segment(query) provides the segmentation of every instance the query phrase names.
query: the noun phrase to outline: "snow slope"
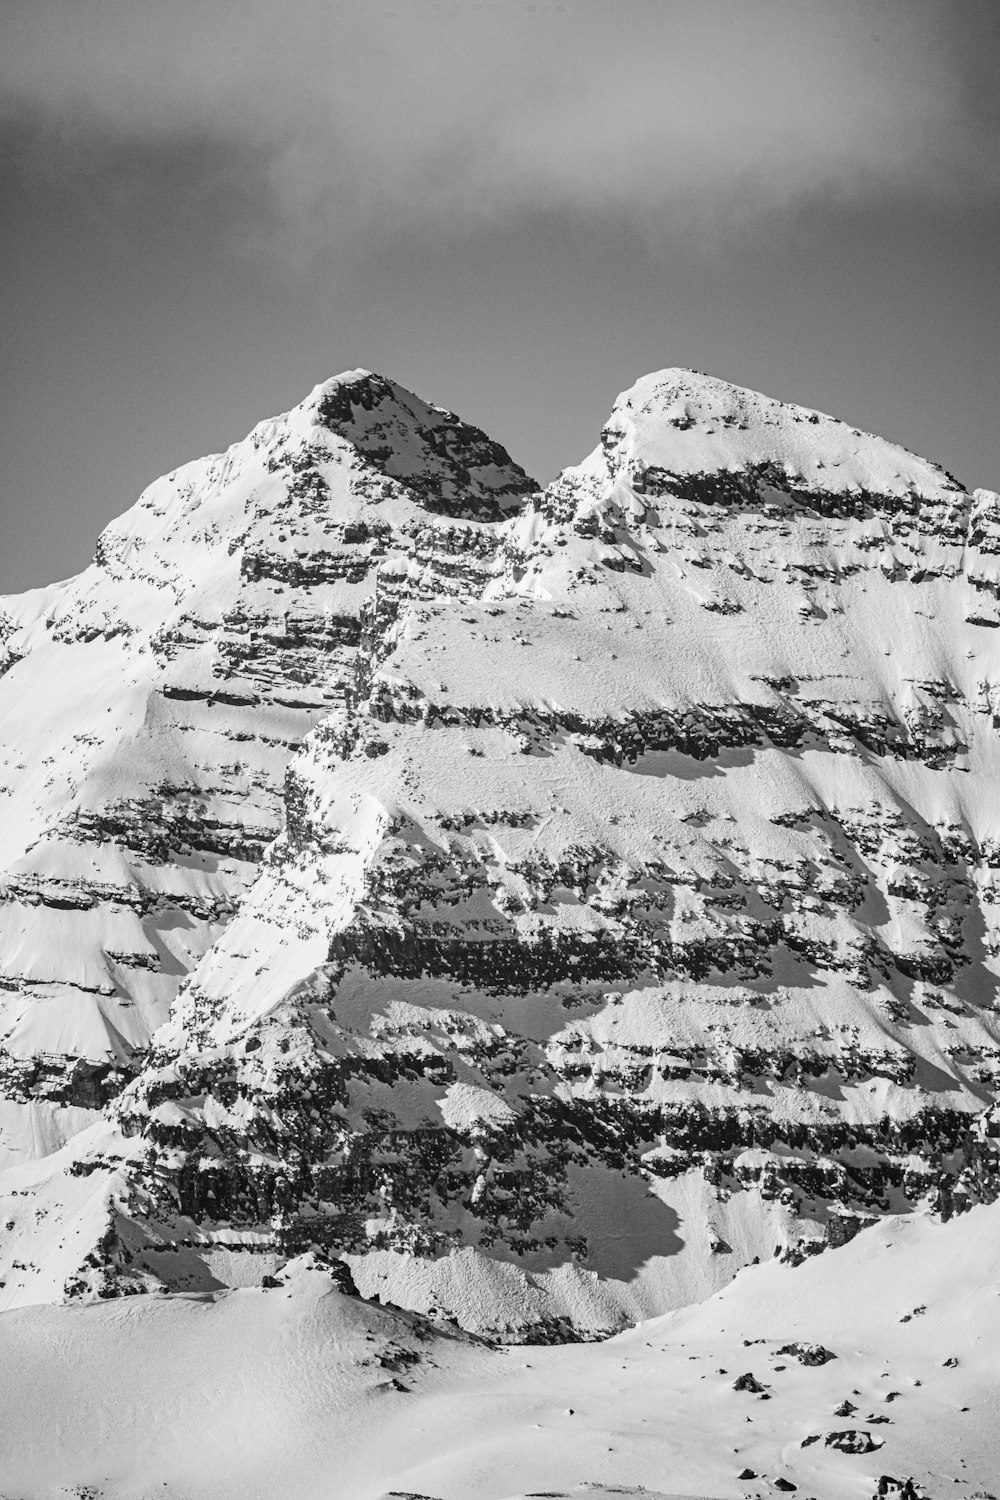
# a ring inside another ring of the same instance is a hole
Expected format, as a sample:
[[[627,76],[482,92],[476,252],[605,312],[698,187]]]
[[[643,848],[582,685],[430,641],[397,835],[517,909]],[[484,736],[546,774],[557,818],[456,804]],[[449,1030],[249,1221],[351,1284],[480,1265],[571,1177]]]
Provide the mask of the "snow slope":
[[[600,1500],[609,1495],[736,1497],[773,1496],[777,1479],[815,1500],[868,1500],[882,1476],[915,1481],[921,1496],[994,1494],[1000,1461],[996,1400],[1000,1338],[1000,1210],[993,1204],[941,1225],[923,1217],[889,1218],[840,1250],[793,1267],[774,1262],[746,1270],[707,1303],[647,1322],[600,1345],[491,1349],[422,1319],[343,1296],[307,1261],[294,1264],[268,1289],[132,1298],[90,1305],[25,1308],[0,1315],[0,1493],[28,1500],[68,1493],[109,1500],[158,1495],[167,1500],[383,1500],[390,1495],[475,1500],[542,1494]],[[760,1390],[733,1388],[749,1374]]]
[[[354,668],[363,612],[377,564],[423,588],[442,549],[447,590],[458,549],[473,567],[497,522],[533,484],[500,447],[456,417],[365,371],[352,371],[321,384],[293,411],[263,423],[228,452],[188,464],[151,485],[135,506],[101,534],[93,566],[69,581],[0,602],[0,1099],[0,1161],[50,1153],[89,1122],[130,1076],[134,1057],[165,1018],[181,981],[222,932],[254,878],[261,854],[281,830],[284,767],[305,734],[340,700]]]

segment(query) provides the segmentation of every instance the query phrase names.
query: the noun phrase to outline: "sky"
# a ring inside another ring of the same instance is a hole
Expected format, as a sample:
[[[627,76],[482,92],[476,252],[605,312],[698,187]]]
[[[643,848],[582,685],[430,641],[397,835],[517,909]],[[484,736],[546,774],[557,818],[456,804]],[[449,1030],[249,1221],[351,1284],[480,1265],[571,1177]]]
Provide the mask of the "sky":
[[[543,483],[593,449],[616,394],[647,371],[682,364],[827,411],[941,462],[967,486],[1000,487],[997,375],[1000,220],[1000,3],[989,0],[538,0],[4,0],[0,12],[0,334],[3,344],[0,456],[0,592],[36,587],[86,566],[99,531],[163,471],[239,440],[262,418],[290,408],[321,379],[360,365],[377,370],[481,426]]]

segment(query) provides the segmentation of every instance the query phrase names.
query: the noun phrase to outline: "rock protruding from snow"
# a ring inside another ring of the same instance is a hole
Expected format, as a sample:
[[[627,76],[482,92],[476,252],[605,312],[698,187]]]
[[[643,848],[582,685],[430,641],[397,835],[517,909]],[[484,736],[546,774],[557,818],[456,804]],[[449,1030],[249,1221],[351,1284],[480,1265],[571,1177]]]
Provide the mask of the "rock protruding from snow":
[[[954,479],[937,466],[900,447],[809,408],[783,402],[687,369],[668,369],[645,376],[617,399],[597,452],[578,469],[567,470],[556,486],[570,487],[595,475],[599,484],[624,485],[653,504],[660,495],[755,508],[780,497],[791,497],[802,510],[835,517],[873,512],[919,519],[934,510],[936,521],[953,524],[963,512],[964,492]]]
[[[184,984],[142,1070],[111,1111],[122,1136],[100,1147],[101,1171],[121,1156],[129,1186],[100,1260],[114,1286],[174,1285],[171,1256],[183,1242],[185,1287],[277,1256],[312,1252],[347,1261],[358,1290],[510,1340],[591,1337],[711,1293],[755,1258],[799,1263],[895,1211],[960,1210],[998,1195],[998,956],[1000,637],[990,626],[994,501],[967,495],[937,468],[848,426],[683,371],[644,380],[617,403],[610,441],[503,522],[484,524],[418,574],[387,554],[362,619],[350,688],[317,724],[287,768],[283,825],[237,915]]]
[[[496,523],[533,484],[503,450],[478,430],[377,375],[354,371],[319,385],[298,408],[262,424],[227,453],[192,462],[152,484],[132,509],[102,532],[93,565],[76,579],[0,603],[0,788],[4,809],[0,863],[0,1162],[51,1151],[89,1121],[130,1075],[132,1057],[165,1018],[179,983],[222,932],[256,875],[262,853],[282,830],[284,768],[302,738],[352,687],[364,611],[379,565],[395,593],[451,591],[482,566],[498,540]]]
[[[317,422],[349,443],[364,462],[407,490],[432,513],[478,520],[498,520],[520,507],[525,495],[538,488],[500,445],[450,411],[431,406],[393,382],[360,369],[318,387],[303,407]]]
[[[26,1307],[2,1314],[4,1357],[0,1364],[0,1430],[5,1488],[12,1495],[86,1494],[108,1474],[119,1494],[184,1496],[188,1500],[286,1500],[287,1496],[449,1497],[534,1500],[655,1500],[790,1493],[832,1500],[994,1495],[1000,1466],[1000,1432],[994,1417],[1000,1362],[1000,1301],[995,1294],[1000,1204],[943,1224],[892,1216],[839,1251],[794,1268],[772,1262],[746,1270],[716,1297],[600,1343],[569,1349],[493,1350],[436,1316],[431,1320],[340,1294],[311,1256],[264,1277],[262,1286],[71,1307]],[[846,1391],[879,1408],[889,1387],[900,1391],[889,1422],[831,1417]],[[840,1358],[821,1367],[803,1367],[776,1352],[788,1338],[804,1346],[837,1337]],[[733,1376],[749,1363],[767,1376],[769,1400],[732,1391]],[[918,1299],[928,1316],[903,1325],[897,1314]],[[150,1369],[155,1369],[156,1421],[150,1416]]]

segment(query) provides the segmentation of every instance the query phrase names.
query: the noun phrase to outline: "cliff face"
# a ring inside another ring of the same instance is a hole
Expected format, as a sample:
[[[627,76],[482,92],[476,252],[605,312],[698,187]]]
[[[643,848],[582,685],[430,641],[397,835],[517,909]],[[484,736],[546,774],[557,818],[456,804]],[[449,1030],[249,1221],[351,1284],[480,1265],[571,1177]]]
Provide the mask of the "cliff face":
[[[92,567],[64,584],[0,602],[0,870],[0,1159],[10,1162],[52,1150],[92,1120],[134,1071],[134,1060],[165,1017],[179,984],[220,934],[252,884],[262,854],[282,829],[284,767],[307,731],[341,701],[358,651],[361,612],[379,564],[402,571],[415,588],[447,592],[489,547],[496,523],[534,485],[503,451],[477,430],[378,377],[356,370],[320,386],[293,412],[262,424],[225,454],[191,463],[151,485],[134,508],[101,535]]]
[[[48,1234],[86,1223],[64,1250],[7,1273],[9,1297],[237,1284],[308,1248],[346,1264],[359,1291],[509,1338],[591,1337],[711,1292],[754,1256],[800,1259],[888,1212],[955,1210],[996,1197],[1000,818],[1000,499],[985,490],[970,496],[933,464],[828,418],[684,370],[650,375],[621,397],[593,455],[540,494],[498,453],[478,472],[464,435],[416,449],[357,418],[348,503],[367,507],[366,570],[353,582],[317,580],[318,541],[302,562],[291,540],[242,541],[240,589],[352,589],[354,631],[320,660],[282,792],[268,782],[274,843],[239,858],[245,896],[182,986],[136,1077],[78,1143],[21,1177],[11,1243],[24,1245],[31,1205],[44,1204]],[[235,678],[273,711],[288,662],[249,643]],[[209,649],[184,642],[163,672],[193,696],[222,674],[195,675]],[[345,528],[339,491],[308,511],[311,528]],[[442,445],[459,468],[450,491],[433,466]],[[406,496],[362,493],[361,483],[407,485]],[[120,849],[123,836],[106,823],[100,849]]]

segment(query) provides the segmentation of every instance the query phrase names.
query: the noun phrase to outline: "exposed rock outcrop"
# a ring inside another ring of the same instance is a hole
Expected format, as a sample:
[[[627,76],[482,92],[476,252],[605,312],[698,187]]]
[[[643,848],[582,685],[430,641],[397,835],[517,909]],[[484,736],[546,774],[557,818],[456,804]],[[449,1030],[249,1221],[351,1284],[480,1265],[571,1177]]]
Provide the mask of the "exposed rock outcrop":
[[[622,395],[594,455],[536,495],[511,470],[494,499],[466,486],[468,443],[442,436],[458,467],[408,541],[378,556],[337,681],[285,773],[282,832],[257,860],[255,881],[181,989],[140,1070],[66,1168],[108,1194],[109,1230],[92,1268],[102,1291],[225,1281],[306,1251],[347,1262],[358,1290],[507,1339],[592,1337],[712,1291],[755,1256],[799,1260],[887,1214],[920,1209],[949,1214],[998,1195],[1000,1020],[997,1013],[1000,726],[1000,500],[983,490],[971,497],[937,467],[832,419],[684,371],[664,371]],[[371,437],[365,415],[355,452],[365,486],[403,466],[396,429]],[[274,562],[268,542],[249,550],[253,579],[303,580],[314,563]],[[282,671],[249,651],[239,681]],[[408,450],[406,484],[426,504],[428,491]]]

